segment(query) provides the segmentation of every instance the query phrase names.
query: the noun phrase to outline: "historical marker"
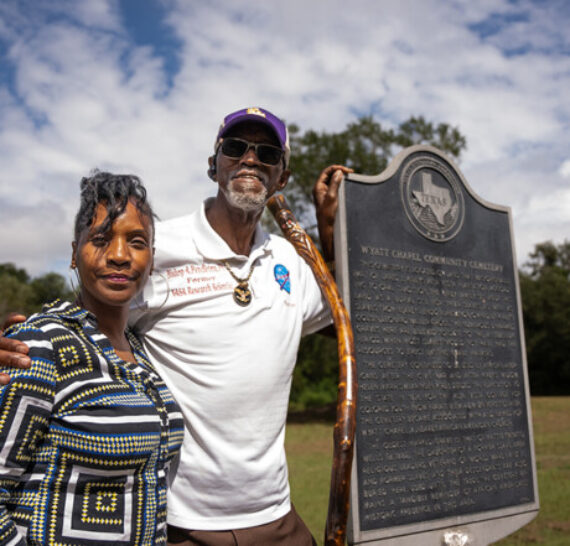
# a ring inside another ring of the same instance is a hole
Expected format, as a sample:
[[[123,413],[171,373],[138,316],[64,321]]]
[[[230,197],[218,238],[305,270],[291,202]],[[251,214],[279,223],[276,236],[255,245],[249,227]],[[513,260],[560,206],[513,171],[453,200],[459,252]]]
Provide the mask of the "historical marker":
[[[509,208],[486,203],[474,193],[456,167],[436,148],[415,145],[399,154],[384,173],[376,177],[349,175],[342,185],[339,218],[336,228],[337,274],[343,297],[349,308],[355,337],[359,386],[356,449],[353,470],[349,537],[351,544],[485,545],[500,539],[530,521],[539,511],[520,300]]]

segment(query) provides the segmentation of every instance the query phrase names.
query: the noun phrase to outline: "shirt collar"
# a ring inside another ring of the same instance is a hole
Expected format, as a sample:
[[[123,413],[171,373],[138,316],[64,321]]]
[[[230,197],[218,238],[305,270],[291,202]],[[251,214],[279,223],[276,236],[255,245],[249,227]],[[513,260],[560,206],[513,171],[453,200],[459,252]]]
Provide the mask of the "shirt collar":
[[[57,299],[56,300],[44,305],[42,309],[42,313],[49,314],[53,314],[63,319],[69,320],[69,321],[82,323],[88,320],[91,322],[96,322],[95,316],[90,312],[70,302]]]
[[[93,313],[73,303],[57,299],[42,306],[42,314],[54,314],[59,318],[71,322],[75,322],[79,324],[83,327],[97,328],[97,318]],[[135,339],[138,345],[139,342],[135,335],[131,333],[130,328],[127,327],[126,331],[132,346]]]
[[[269,236],[262,228],[259,223],[256,226],[252,248],[249,256],[236,254],[215,230],[211,226],[206,217],[206,208],[214,198],[209,198],[203,202],[201,207],[195,216],[192,236],[197,249],[203,257],[212,260],[224,260],[233,259],[245,261],[250,261],[269,251],[267,248],[269,241]]]
[[[146,356],[140,341],[128,327],[125,332],[134,355],[139,365],[126,361],[122,361],[115,352],[108,338],[97,329],[97,320],[94,314],[89,311],[78,306],[74,303],[57,299],[43,306],[42,313],[55,315],[59,318],[66,321],[78,323],[97,346],[110,358],[122,363],[140,375],[142,366],[144,372],[150,372],[154,373],[156,378],[156,372]],[[96,337],[92,334],[98,334]]]

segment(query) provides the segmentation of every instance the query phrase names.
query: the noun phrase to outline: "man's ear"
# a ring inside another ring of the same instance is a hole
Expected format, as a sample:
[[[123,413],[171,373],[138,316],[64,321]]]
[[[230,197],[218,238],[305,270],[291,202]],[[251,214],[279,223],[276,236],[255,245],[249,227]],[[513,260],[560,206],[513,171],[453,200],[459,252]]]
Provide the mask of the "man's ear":
[[[211,155],[208,159],[209,168],[207,172],[208,176],[215,182],[217,182],[216,175],[216,155]]]
[[[284,169],[280,176],[278,183],[278,189],[281,191],[285,188],[289,180],[289,179],[291,172],[289,169]]]

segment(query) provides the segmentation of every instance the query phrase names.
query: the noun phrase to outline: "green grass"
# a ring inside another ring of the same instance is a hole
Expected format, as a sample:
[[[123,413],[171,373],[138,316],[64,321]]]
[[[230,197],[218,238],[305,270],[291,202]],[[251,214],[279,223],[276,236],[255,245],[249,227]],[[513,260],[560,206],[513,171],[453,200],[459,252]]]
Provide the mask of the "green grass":
[[[539,515],[529,524],[514,534],[495,544],[502,546],[570,546],[570,397],[534,397],[532,401],[534,435],[538,476],[540,504]],[[293,501],[297,510],[309,527],[320,545],[322,544],[327,510],[332,456],[332,424],[314,423],[300,424],[292,423],[287,426],[286,444]]]

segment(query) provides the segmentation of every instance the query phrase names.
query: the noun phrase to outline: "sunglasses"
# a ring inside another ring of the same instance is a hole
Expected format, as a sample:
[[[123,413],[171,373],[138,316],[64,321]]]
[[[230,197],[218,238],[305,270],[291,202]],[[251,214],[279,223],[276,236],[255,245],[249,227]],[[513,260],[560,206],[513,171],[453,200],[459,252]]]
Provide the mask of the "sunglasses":
[[[261,163],[274,166],[280,162],[284,153],[282,149],[276,146],[260,143],[255,143],[236,137],[223,138],[220,147],[223,154],[228,157],[238,159],[242,157],[252,148],[253,148],[257,157]]]

